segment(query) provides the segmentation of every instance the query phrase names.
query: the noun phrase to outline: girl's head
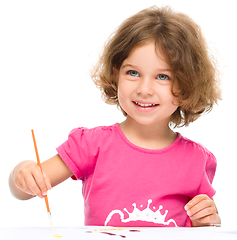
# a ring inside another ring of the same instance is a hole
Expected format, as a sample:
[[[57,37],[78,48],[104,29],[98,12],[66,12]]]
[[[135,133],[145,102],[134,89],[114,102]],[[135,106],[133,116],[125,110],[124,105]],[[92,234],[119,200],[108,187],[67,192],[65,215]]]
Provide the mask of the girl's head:
[[[163,8],[151,7],[138,13],[124,21],[112,36],[106,44],[103,52],[98,63],[93,70],[92,77],[97,86],[101,89],[104,100],[108,103],[115,104],[126,114],[121,107],[118,100],[118,82],[113,69],[120,69],[122,64],[134,48],[154,41],[157,51],[161,52],[172,73],[172,93],[177,98],[179,108],[171,115],[170,122],[176,126],[187,125],[197,119],[204,112],[210,111],[220,97],[220,92],[218,86],[218,77],[217,72],[208,52],[206,43],[203,37],[200,29],[196,23],[186,15],[181,13],[176,13],[168,8]]]

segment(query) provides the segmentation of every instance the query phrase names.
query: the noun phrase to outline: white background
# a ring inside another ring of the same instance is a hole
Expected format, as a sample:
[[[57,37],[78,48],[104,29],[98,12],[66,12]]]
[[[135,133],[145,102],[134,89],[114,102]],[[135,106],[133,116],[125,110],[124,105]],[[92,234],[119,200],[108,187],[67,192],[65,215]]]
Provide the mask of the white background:
[[[217,191],[215,199],[224,227],[237,227],[237,212],[236,201],[237,197],[236,150],[236,90],[237,86],[236,71],[237,38],[236,29],[237,16],[235,2],[231,0],[222,1],[208,0],[191,1],[185,0],[147,1],[127,0],[113,1],[105,0],[68,1],[2,0],[0,6],[0,105],[1,112],[0,127],[0,154],[1,158],[0,177],[0,226],[49,226],[44,201],[37,198],[27,201],[20,201],[11,196],[8,186],[8,177],[10,172],[18,162],[27,159],[36,160],[30,129],[34,129],[38,146],[41,162],[56,154],[55,148],[65,141],[70,130],[78,126],[92,127],[100,125],[107,125],[123,121],[122,113],[116,107],[105,104],[100,97],[100,92],[92,83],[89,72],[96,60],[107,38],[123,20],[144,8],[154,5],[169,5],[174,9],[188,14],[201,26],[212,51],[218,59],[222,76],[223,99],[210,114],[204,116],[186,128],[176,129],[183,135],[193,140],[201,143],[214,153],[218,161],[218,167],[213,185]],[[51,190],[48,195],[54,226],[83,226],[83,200],[81,194],[81,183],[70,179]]]

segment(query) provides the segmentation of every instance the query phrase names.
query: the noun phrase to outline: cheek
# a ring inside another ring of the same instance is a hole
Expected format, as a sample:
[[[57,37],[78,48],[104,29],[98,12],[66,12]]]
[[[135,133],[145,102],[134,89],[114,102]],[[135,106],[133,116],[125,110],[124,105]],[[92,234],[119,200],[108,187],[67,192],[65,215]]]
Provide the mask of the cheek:
[[[179,106],[179,102],[177,97],[173,96],[172,104],[177,107]]]
[[[125,79],[120,79],[118,83],[118,101],[122,109],[127,113],[130,111],[131,106],[132,96],[134,96],[134,84],[133,84]]]
[[[173,87],[173,91],[176,96],[178,96],[180,91],[178,86],[175,84]],[[174,105],[179,106],[179,98],[174,96],[172,93],[172,90],[171,93],[173,97],[173,101]]]
[[[162,92],[161,90],[159,95],[161,102],[161,103],[167,107],[171,111],[175,111],[179,105],[179,103],[178,98],[173,95],[170,88],[167,87],[165,90],[164,88]]]
[[[157,90],[158,95],[164,102],[169,103],[167,102],[172,102],[176,103],[177,102],[177,98],[173,95],[171,90],[171,86],[165,86],[161,87],[158,87]]]
[[[123,108],[124,102],[125,100],[127,95],[125,86],[124,85],[121,80],[120,82],[119,80],[118,87],[118,99],[119,103]]]

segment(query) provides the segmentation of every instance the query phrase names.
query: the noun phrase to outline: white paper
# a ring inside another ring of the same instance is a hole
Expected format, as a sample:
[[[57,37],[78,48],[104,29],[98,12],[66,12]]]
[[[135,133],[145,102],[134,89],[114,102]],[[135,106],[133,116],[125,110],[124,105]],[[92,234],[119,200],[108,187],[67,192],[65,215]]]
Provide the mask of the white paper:
[[[212,239],[219,240],[228,240],[237,239],[237,230],[227,230],[220,228],[213,227],[197,228],[123,228],[105,227],[99,226],[101,227],[69,227],[55,228],[55,231],[53,231],[49,228],[0,228],[0,239],[3,240],[90,240],[123,239],[127,240],[132,239],[137,240],[141,239],[154,240],[160,239],[171,240],[184,239],[191,240],[208,240]]]

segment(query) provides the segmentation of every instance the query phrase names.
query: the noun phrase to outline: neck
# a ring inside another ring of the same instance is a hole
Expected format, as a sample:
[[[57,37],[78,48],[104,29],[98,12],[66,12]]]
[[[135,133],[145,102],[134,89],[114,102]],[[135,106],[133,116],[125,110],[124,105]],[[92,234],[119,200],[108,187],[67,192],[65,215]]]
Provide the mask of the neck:
[[[166,147],[172,143],[176,138],[177,134],[172,131],[169,127],[169,123],[166,121],[158,123],[148,125],[144,125],[139,123],[128,117],[125,121],[120,124],[120,127],[123,132],[129,141],[138,146],[149,149],[161,149]]]

